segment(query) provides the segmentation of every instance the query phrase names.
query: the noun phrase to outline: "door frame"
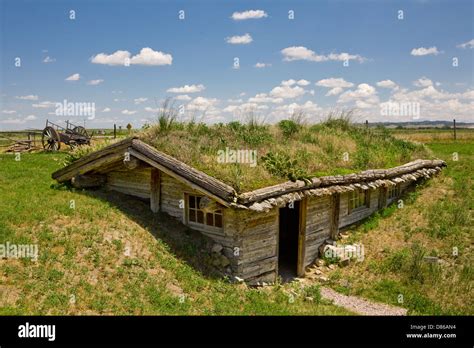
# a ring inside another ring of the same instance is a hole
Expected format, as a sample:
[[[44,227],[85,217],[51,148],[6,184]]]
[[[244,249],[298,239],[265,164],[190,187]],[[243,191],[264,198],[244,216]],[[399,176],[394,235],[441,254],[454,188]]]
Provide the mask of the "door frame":
[[[297,277],[304,277],[305,273],[305,269],[304,265],[305,255],[306,243],[305,239],[306,235],[306,227],[307,205],[307,197],[305,197],[300,201],[299,208],[299,220],[298,243],[298,248],[297,271]]]

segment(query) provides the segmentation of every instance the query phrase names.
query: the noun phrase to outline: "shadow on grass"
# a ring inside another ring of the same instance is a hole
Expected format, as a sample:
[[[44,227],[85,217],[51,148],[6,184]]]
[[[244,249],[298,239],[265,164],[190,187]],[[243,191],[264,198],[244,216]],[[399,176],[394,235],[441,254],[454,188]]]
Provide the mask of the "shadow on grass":
[[[113,191],[108,191],[104,189],[97,190],[77,191],[77,192],[106,202],[117,208],[129,218],[134,221],[153,235],[155,239],[160,240],[168,246],[172,254],[192,267],[200,273],[204,277],[210,279],[222,279],[223,275],[211,266],[206,260],[209,255],[210,246],[214,243],[211,239],[204,236],[199,232],[191,229],[167,214],[162,212],[156,213],[151,212],[150,207],[149,200],[139,198]]]

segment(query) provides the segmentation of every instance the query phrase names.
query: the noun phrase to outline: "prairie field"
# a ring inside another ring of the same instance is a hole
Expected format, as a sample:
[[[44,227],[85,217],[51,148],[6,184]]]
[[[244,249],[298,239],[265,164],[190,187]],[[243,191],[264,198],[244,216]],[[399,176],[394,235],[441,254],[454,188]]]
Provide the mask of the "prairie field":
[[[340,292],[406,308],[409,315],[472,315],[474,306],[472,294],[474,281],[472,250],[473,232],[473,200],[474,143],[469,131],[456,141],[447,138],[442,131],[416,132],[393,129],[392,136],[420,142],[427,154],[444,160],[449,164],[440,175],[404,198],[402,209],[396,204],[371,217],[345,234],[343,242],[359,242],[365,246],[365,261],[344,267],[327,268],[328,282],[282,283],[255,288],[221,279],[204,265],[198,238],[192,230],[164,216],[151,214],[145,202],[108,192],[76,190],[56,183],[51,179],[51,173],[60,168],[70,155],[66,152],[21,154],[19,160],[12,154],[0,154],[0,243],[38,244],[39,260],[19,259],[0,259],[0,315],[28,314],[39,315],[68,314],[147,315],[355,315],[321,298],[320,286],[328,286]],[[423,262],[424,256],[436,256],[443,261],[436,264]]]

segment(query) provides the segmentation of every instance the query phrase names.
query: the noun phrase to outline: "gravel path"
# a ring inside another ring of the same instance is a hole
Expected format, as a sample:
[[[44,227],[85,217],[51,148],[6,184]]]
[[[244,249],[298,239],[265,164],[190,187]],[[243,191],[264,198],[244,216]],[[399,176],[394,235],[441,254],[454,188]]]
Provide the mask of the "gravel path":
[[[407,309],[401,308],[379,303],[373,302],[368,300],[353,296],[349,296],[341,294],[331,289],[326,287],[322,287],[321,292],[322,298],[332,300],[334,304],[345,308],[349,310],[363,315],[380,316],[388,315],[389,316],[405,316],[407,313]]]

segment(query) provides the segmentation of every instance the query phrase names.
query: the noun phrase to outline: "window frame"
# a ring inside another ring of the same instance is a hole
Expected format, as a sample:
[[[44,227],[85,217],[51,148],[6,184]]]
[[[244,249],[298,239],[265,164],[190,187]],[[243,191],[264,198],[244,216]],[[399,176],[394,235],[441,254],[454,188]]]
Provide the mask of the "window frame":
[[[397,184],[393,186],[389,186],[387,193],[387,199],[388,201],[392,201],[399,197],[400,197],[401,191],[401,185],[399,184]],[[395,191],[395,195],[391,194]]]
[[[195,204],[198,204],[197,198],[202,198],[206,196],[194,193],[186,192],[185,191],[184,195],[184,208],[185,221],[186,225],[198,230],[213,230],[217,232],[222,232],[224,228],[224,211],[222,208],[210,213],[206,213],[198,208],[197,206],[193,208],[190,207],[190,197],[195,197]],[[202,212],[203,216],[203,223],[198,222],[190,220],[190,210],[196,210],[196,221],[198,212]],[[221,216],[221,227],[215,226],[215,218],[216,214]],[[213,224],[211,225],[207,224],[208,214],[212,214]],[[215,212],[220,211],[220,213]]]
[[[351,213],[359,211],[370,208],[370,190],[364,190],[361,188],[357,188],[357,189],[348,193],[348,215],[352,214]],[[356,193],[357,193],[359,198],[357,199],[360,203],[360,196],[364,195],[363,196],[365,201],[362,205],[352,208],[352,202],[356,200],[352,196]]]

